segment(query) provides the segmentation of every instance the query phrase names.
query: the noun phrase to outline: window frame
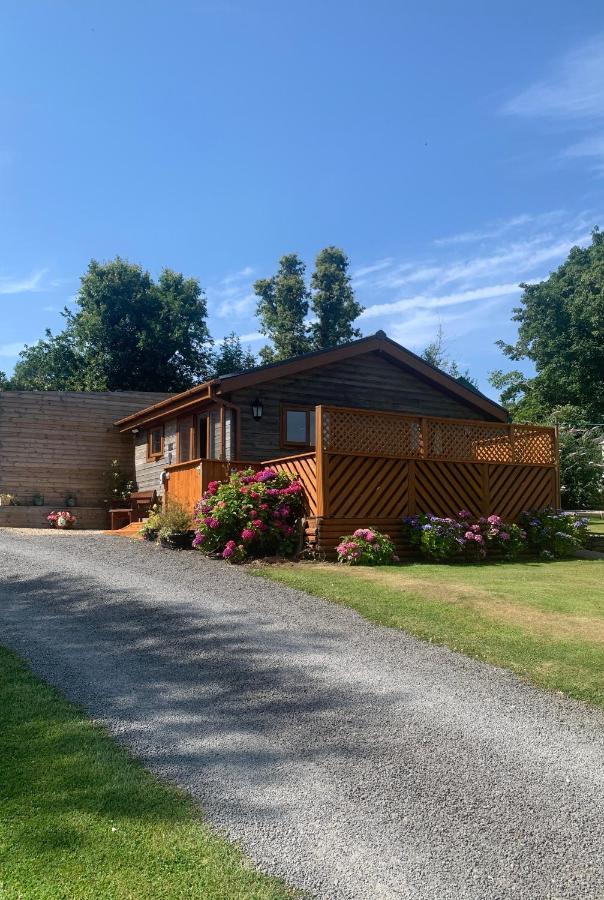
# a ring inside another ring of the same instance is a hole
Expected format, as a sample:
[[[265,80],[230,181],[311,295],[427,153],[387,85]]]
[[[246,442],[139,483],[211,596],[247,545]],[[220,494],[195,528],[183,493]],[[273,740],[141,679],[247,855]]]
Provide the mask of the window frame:
[[[310,429],[311,413],[316,413],[316,408],[314,405],[283,402],[280,405],[280,446],[284,449],[300,449],[313,450],[316,446],[316,434],[315,437],[315,444],[310,443]],[[300,411],[306,413],[306,418],[305,441],[292,441],[287,439],[287,413],[290,412]]]
[[[147,429],[146,439],[147,457],[147,461],[153,462],[161,459],[164,455],[164,437],[165,437],[163,424]],[[160,452],[153,452],[152,449],[153,444],[152,435],[159,432],[160,436]]]
[[[191,462],[197,460],[197,438],[196,434],[198,419],[197,415],[193,414],[177,417],[176,424],[176,463],[178,464]],[[189,455],[187,460],[181,460],[181,451],[182,447],[181,434],[181,423],[185,423],[190,422],[187,430],[188,434]]]

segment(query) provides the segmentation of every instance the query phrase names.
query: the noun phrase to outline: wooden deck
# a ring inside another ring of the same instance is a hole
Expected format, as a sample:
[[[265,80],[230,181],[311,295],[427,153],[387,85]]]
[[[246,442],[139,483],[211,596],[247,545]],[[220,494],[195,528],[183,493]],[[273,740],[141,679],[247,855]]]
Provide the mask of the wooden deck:
[[[316,451],[267,460],[263,464],[299,477],[305,489],[308,521],[307,530],[310,543],[319,552],[331,555],[340,536],[362,526],[372,525],[390,533],[402,551],[402,517],[422,512],[445,516],[467,509],[475,515],[495,513],[512,521],[526,508],[560,505],[557,436],[555,428],[429,417],[322,406],[316,408]],[[259,467],[258,463],[199,460],[171,467],[168,494],[189,506],[198,499],[210,480],[223,480],[233,468]]]

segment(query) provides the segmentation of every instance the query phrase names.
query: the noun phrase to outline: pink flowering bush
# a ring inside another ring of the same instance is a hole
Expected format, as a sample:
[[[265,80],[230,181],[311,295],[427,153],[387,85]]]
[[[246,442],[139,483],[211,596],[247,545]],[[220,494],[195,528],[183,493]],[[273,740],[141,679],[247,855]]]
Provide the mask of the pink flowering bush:
[[[338,562],[350,565],[387,565],[398,561],[394,545],[389,536],[380,533],[373,527],[357,529],[352,535],[342,537],[336,549]]]
[[[428,558],[439,561],[456,560],[480,560],[486,558],[490,553],[508,559],[514,559],[526,548],[527,534],[523,528],[513,523],[504,523],[498,515],[493,514],[487,517],[474,517],[469,510],[462,510],[454,517],[441,517],[424,514],[408,517],[404,520],[406,536],[410,543]]]
[[[227,483],[211,482],[194,512],[195,534],[192,546],[208,554],[217,555],[231,562],[239,562],[249,558],[277,555],[289,555],[297,548],[297,525],[304,509],[304,497],[301,483],[287,474],[268,468],[255,473],[251,470],[232,473]]]
[[[68,529],[73,527],[77,521],[76,516],[67,510],[61,511],[53,511],[47,516],[47,520],[50,526],[50,527],[60,529]]]

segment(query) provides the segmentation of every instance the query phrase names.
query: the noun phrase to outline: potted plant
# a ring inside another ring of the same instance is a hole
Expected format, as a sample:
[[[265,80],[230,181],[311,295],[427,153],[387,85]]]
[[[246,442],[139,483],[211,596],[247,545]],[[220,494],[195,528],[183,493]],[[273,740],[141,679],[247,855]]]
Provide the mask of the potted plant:
[[[33,496],[33,505],[39,507],[40,507],[44,505],[44,495],[38,492],[36,492]]]
[[[75,516],[67,510],[61,511],[53,511],[47,516],[47,520],[50,526],[50,527],[64,530],[72,528],[77,521]]]
[[[162,547],[172,549],[191,549],[194,534],[192,528],[192,516],[185,508],[175,501],[171,501],[158,517],[159,528],[158,533],[159,541]]]
[[[65,499],[65,506],[72,508],[77,505],[77,499],[75,494],[71,492],[67,492]]]
[[[161,513],[159,505],[153,505],[150,509],[148,519],[142,526],[139,533],[142,535],[143,539],[151,542],[156,540],[161,526]]]

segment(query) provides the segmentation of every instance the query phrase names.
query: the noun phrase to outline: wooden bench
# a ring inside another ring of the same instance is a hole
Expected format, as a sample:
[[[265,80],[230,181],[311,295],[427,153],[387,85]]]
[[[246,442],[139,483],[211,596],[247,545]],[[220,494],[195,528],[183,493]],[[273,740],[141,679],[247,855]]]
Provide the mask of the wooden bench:
[[[154,489],[153,491],[145,491],[133,492],[129,498],[129,506],[109,510],[110,524],[110,530],[117,530],[134,522],[142,521],[148,514],[150,507],[157,502],[157,494]]]

